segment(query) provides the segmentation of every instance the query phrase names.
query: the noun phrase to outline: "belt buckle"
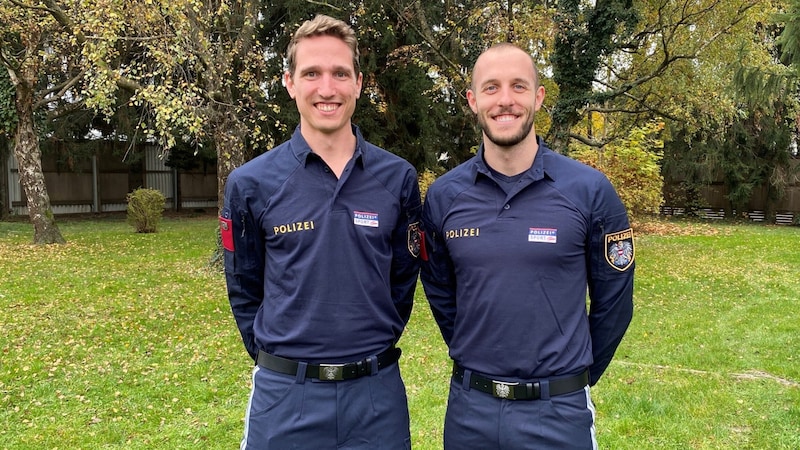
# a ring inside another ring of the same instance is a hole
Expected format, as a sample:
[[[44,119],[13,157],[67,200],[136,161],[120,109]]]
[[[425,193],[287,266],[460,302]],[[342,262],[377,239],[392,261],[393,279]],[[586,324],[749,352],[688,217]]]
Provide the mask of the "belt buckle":
[[[507,382],[492,380],[492,395],[497,398],[512,400],[516,399],[514,392],[513,387],[520,384],[517,382]]]
[[[320,372],[319,374],[320,380],[327,381],[339,381],[344,380],[344,370],[345,364],[320,364],[319,367]]]

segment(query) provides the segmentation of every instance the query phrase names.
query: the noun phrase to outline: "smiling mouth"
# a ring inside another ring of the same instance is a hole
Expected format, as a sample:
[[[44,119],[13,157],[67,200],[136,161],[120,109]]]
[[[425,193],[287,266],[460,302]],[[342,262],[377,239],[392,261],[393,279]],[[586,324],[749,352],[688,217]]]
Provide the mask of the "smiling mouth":
[[[492,119],[494,120],[501,123],[507,122],[511,122],[517,119],[517,116],[509,114],[506,114],[502,115],[496,116]]]
[[[319,111],[326,112],[332,112],[336,110],[340,106],[337,104],[323,103],[319,103],[315,106]]]

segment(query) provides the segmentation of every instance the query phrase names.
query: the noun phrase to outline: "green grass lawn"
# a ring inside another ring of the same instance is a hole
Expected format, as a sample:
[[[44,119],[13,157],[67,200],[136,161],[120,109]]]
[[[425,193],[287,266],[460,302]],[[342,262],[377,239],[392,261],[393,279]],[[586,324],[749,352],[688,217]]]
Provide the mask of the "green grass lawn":
[[[0,224],[0,449],[238,449],[249,386],[251,362],[243,349],[227,303],[223,276],[206,268],[215,243],[215,217],[165,218],[157,234],[138,234],[118,216],[99,220],[60,219],[59,226],[69,243],[59,246],[33,247],[31,226],[20,221]],[[709,225],[679,223],[670,228],[679,232],[637,236],[636,308],[633,323],[607,373],[592,392],[598,411],[596,426],[602,449],[800,449],[800,320],[800,228],[716,223]],[[401,343],[405,354],[401,362],[409,394],[414,449],[440,449],[450,363],[420,288],[414,313]]]

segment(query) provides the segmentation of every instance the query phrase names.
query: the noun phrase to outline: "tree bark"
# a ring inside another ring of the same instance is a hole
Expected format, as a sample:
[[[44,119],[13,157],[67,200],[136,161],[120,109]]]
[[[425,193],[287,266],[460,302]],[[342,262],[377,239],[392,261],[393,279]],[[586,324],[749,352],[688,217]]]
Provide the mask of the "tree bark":
[[[247,128],[232,111],[221,111],[222,117],[213,134],[213,138],[217,152],[218,209],[218,213],[222,212],[224,197],[224,190],[227,179],[233,169],[242,165],[248,160],[245,145],[245,137],[247,133]]]
[[[569,133],[574,124],[567,122],[553,122],[549,131],[545,139],[549,147],[557,152],[565,155],[568,153],[570,137]]]
[[[9,147],[10,142],[4,135],[0,134],[0,220],[4,220],[8,218],[9,213],[11,209],[11,203],[8,185],[8,158],[10,146]]]
[[[33,243],[38,244],[61,244],[66,242],[56,224],[50,203],[41,162],[41,153],[38,136],[35,131],[33,117],[33,91],[38,73],[37,67],[33,64],[26,64],[11,78],[16,90],[16,99],[15,104],[18,120],[15,136],[14,154],[18,162],[20,181],[26,196],[29,217],[34,229]]]
[[[216,147],[217,155],[218,208],[218,215],[221,215],[224,204],[224,194],[225,184],[230,174],[235,168],[240,166],[248,160],[248,154],[245,144],[245,139],[247,128],[232,111],[221,111],[221,118],[218,124],[214,128],[213,139]],[[224,267],[223,251],[220,230],[217,226],[217,240],[215,249],[209,261],[209,266],[221,271]]]

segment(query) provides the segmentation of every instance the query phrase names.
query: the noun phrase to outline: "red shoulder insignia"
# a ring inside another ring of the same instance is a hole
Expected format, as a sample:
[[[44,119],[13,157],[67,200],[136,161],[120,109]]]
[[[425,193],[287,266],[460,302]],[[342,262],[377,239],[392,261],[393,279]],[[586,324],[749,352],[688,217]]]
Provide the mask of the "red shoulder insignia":
[[[234,243],[233,236],[232,221],[223,217],[219,217],[220,234],[221,234],[223,249],[230,251],[234,251]]]

